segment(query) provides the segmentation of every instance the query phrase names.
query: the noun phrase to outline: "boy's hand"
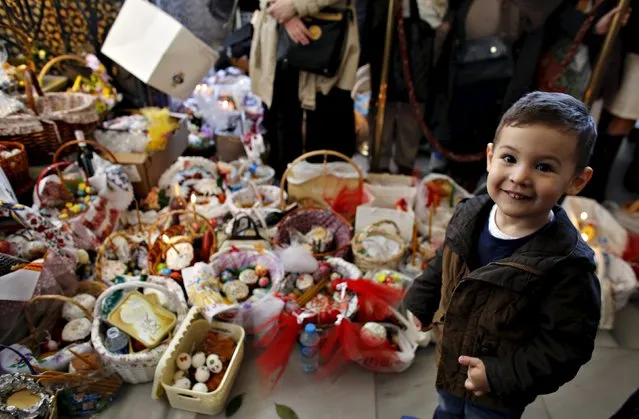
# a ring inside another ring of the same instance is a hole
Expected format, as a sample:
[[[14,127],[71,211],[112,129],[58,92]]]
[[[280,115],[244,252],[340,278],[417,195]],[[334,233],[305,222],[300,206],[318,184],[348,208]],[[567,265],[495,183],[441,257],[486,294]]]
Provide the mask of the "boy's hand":
[[[458,362],[462,365],[468,367],[467,376],[465,383],[465,388],[470,391],[472,391],[475,396],[480,396],[489,392],[490,390],[487,379],[485,366],[483,362],[478,358],[466,356],[460,356]]]

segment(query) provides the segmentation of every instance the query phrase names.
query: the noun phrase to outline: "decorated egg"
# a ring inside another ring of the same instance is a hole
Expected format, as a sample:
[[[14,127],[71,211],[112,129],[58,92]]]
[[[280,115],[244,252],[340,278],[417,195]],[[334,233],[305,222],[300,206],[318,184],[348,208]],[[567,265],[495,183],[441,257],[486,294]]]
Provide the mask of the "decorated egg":
[[[198,352],[193,355],[191,359],[191,363],[192,367],[197,368],[204,366],[206,361],[206,356],[204,352]]]
[[[227,282],[223,285],[222,290],[226,296],[228,298],[233,301],[242,301],[248,298],[250,291],[248,286],[244,283],[238,280]]]
[[[160,274],[164,276],[169,276],[172,272],[172,270],[168,268],[164,267],[166,268],[161,269]]]
[[[255,268],[255,273],[260,277],[264,277],[269,274],[269,270],[265,267],[261,265],[256,265]]]
[[[186,377],[185,376],[185,371],[179,370],[177,371],[176,371],[173,377],[173,382],[176,382],[182,378]]]
[[[314,283],[313,277],[311,275],[307,274],[302,274],[296,279],[295,284],[297,288],[298,289],[303,292],[310,288]]]
[[[185,389],[190,389],[191,387],[191,382],[188,377],[183,377],[176,381],[175,382],[173,386],[178,388]]]
[[[381,345],[386,341],[387,337],[387,332],[383,325],[375,322],[367,322],[362,328],[360,332],[360,336],[366,345],[373,347],[376,347]]]
[[[342,277],[339,273],[335,272],[333,272],[330,276],[330,280],[333,281],[342,278]]]
[[[239,280],[249,286],[252,286],[258,283],[259,277],[255,270],[251,269],[246,269],[241,272],[239,276]]]
[[[73,342],[85,339],[90,335],[91,331],[91,321],[84,317],[82,318],[77,318],[72,320],[66,324],[62,331],[62,340],[66,342]]]
[[[180,370],[185,371],[186,371],[191,367],[192,363],[191,356],[187,353],[180,353],[176,359],[176,365]],[[189,387],[190,389],[190,384]]]
[[[201,382],[198,382],[193,386],[192,391],[197,392],[203,393],[207,393],[208,392],[208,388],[206,384]]]
[[[270,279],[267,277],[261,277],[258,282],[258,286],[262,288],[264,288],[268,287],[270,283]]]
[[[201,382],[199,383],[204,383],[209,380],[210,376],[210,372],[207,366],[201,366],[196,369],[195,376],[196,381]]]
[[[234,280],[234,276],[232,272],[228,270],[226,270],[221,273],[220,278],[221,279],[223,283],[229,282]]]
[[[206,361],[206,365],[210,371],[211,372],[215,374],[219,374],[223,369],[223,364],[218,354],[212,354],[207,357]]]

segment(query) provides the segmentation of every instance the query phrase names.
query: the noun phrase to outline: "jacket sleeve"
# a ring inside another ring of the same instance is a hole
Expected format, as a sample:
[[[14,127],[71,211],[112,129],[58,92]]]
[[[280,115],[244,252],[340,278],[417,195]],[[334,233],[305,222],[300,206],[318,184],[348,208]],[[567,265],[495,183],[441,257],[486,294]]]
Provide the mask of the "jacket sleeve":
[[[594,274],[588,273],[579,277],[574,276],[566,276],[557,283],[543,305],[539,318],[530,320],[538,322],[538,333],[527,346],[523,346],[510,355],[503,357],[482,357],[492,393],[502,397],[523,393],[536,395],[552,393],[562,385],[574,378],[581,366],[590,360],[592,354],[600,316],[600,289],[598,280]]]
[[[431,324],[433,316],[439,305],[441,296],[442,278],[442,263],[443,245],[437,251],[435,257],[429,262],[425,271],[413,281],[412,285],[407,292],[404,301],[406,308],[418,318],[424,327]]]
[[[302,17],[315,14],[319,12],[322,8],[333,5],[336,3],[342,2],[344,0],[292,0],[292,4],[296,11],[298,16]]]

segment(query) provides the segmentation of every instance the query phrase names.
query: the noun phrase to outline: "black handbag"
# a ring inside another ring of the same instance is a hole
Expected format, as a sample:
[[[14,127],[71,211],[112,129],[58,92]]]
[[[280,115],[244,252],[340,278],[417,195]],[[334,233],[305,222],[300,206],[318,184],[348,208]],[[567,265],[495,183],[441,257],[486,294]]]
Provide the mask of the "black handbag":
[[[458,39],[460,43],[454,54],[454,63],[456,75],[456,85],[462,86],[486,81],[511,79],[514,73],[514,60],[511,47],[502,36],[488,36],[470,40],[466,39],[465,32],[466,18],[469,6],[471,2],[467,1],[461,11],[463,18],[458,21]],[[502,16],[506,16],[508,0],[502,2]],[[503,29],[503,18],[499,26]]]
[[[284,26],[280,24],[277,52],[277,62],[283,66],[332,78],[337,72],[340,66],[345,48],[352,12],[350,8],[338,8],[326,7],[316,14],[301,18],[311,34],[311,42],[306,45],[297,44],[289,36]]]

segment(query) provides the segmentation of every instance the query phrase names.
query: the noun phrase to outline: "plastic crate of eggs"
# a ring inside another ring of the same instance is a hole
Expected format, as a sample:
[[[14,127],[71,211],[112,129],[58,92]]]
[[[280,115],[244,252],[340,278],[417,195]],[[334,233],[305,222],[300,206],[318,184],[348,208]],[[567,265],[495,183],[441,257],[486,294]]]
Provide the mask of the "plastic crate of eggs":
[[[159,398],[164,390],[172,407],[210,415],[218,414],[224,407],[243,358],[245,333],[240,326],[215,321],[211,323],[201,317],[197,308],[193,308],[160,361],[156,373],[153,391],[153,398]]]

